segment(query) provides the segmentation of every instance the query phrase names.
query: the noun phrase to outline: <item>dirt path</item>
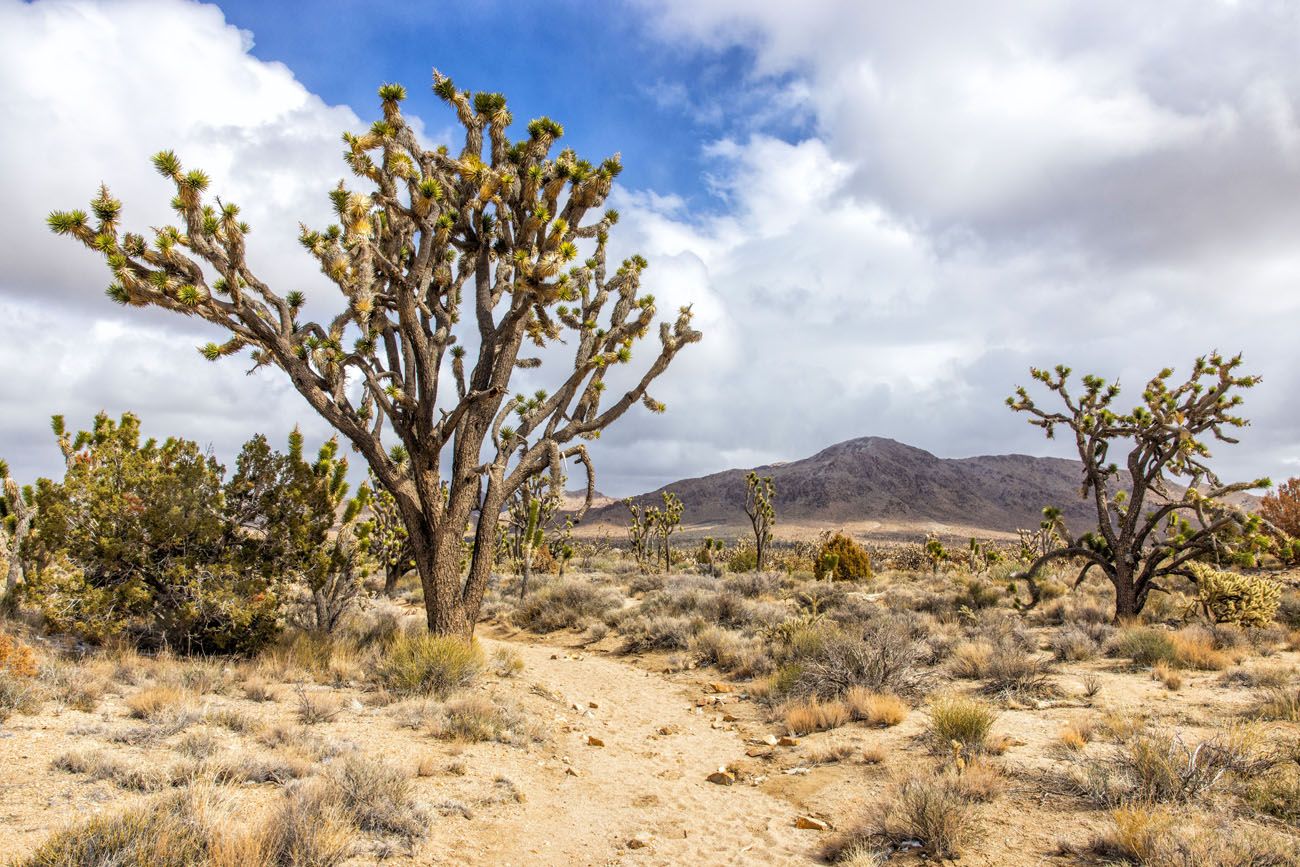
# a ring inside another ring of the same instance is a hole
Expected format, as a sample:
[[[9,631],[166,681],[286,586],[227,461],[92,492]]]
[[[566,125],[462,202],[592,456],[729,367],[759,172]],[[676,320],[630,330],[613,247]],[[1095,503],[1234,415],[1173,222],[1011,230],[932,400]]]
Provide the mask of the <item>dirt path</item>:
[[[594,865],[617,864],[691,865],[810,864],[822,834],[795,829],[793,806],[743,782],[729,787],[707,782],[708,773],[744,757],[746,745],[737,730],[712,727],[715,714],[695,712],[695,699],[701,695],[620,660],[497,637],[483,639],[486,650],[506,645],[524,658],[526,680],[545,687],[564,699],[555,737],[556,762],[546,761],[529,783],[529,799],[517,808],[466,828],[464,857],[469,863],[511,865]],[[646,845],[633,848],[627,844],[639,835]],[[604,747],[588,745],[589,735],[604,741]]]

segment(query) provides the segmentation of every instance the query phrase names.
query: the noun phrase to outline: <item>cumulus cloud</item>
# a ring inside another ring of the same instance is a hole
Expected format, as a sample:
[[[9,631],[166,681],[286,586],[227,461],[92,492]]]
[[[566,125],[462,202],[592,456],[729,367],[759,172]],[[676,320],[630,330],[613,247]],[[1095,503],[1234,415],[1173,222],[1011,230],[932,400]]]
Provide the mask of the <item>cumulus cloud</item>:
[[[339,133],[361,123],[350,107],[330,106],[304,88],[286,67],[251,57],[252,36],[226,23],[219,8],[175,0],[102,3],[49,0],[32,4],[0,1],[0,77],[8,86],[0,105],[0,164],[5,166],[6,207],[0,213],[0,309],[6,332],[0,346],[6,386],[0,393],[0,451],[25,478],[57,467],[58,456],[41,421],[53,413],[66,413],[70,425],[86,425],[97,410],[141,412],[148,433],[186,435],[229,457],[256,430],[281,440],[298,419],[317,438],[327,433],[285,383],[270,373],[248,378],[239,361],[209,366],[194,349],[216,336],[205,324],[157,311],[119,311],[101,294],[109,279],[101,260],[48,233],[43,221],[49,209],[83,207],[103,181],[125,202],[124,220],[136,228],[173,222],[168,184],[153,171],[148,156],[167,147],[212,176],[214,189],[238,204],[252,228],[250,255],[267,281],[325,295],[325,279],[314,273],[296,241],[296,223],[326,224],[332,215],[325,193],[341,175]]]
[[[760,118],[750,138],[709,143],[716,191],[730,206],[722,216],[642,215],[643,239],[651,253],[698,256],[739,344],[715,377],[725,384],[700,454],[712,459],[742,441],[751,453],[794,458],[844,437],[882,433],[949,455],[1017,450],[1042,453],[1046,445],[1000,402],[1031,364],[1069,363],[1119,379],[1133,391],[1164,364],[1187,369],[1193,357],[1208,350],[1245,351],[1250,370],[1266,377],[1247,403],[1254,425],[1238,448],[1221,447],[1219,465],[1231,474],[1279,474],[1299,451],[1291,326],[1300,308],[1300,197],[1293,195],[1300,177],[1300,70],[1292,61],[1298,19],[1282,4],[1046,4],[872,3],[645,0],[658,37],[705,52],[749,50],[757,89],[779,80],[813,119],[807,136],[791,141],[768,136]],[[669,419],[677,440],[691,436],[699,417]]]
[[[799,457],[852,435],[890,435],[944,455],[1045,450],[1048,444],[1000,403],[1031,365],[1058,362],[1116,377],[1135,392],[1149,373],[1211,349],[1245,350],[1250,370],[1266,377],[1246,406],[1255,423],[1240,447],[1221,449],[1221,467],[1233,475],[1283,474],[1300,460],[1291,329],[1300,307],[1300,120],[1300,69],[1291,60],[1298,22],[1281,4],[984,3],[976,17],[968,4],[641,0],[635,5],[650,35],[703,56],[740,49],[753,59],[741,93],[722,106],[687,80],[656,80],[643,96],[720,131],[699,147],[710,169],[701,183],[716,205],[699,214],[667,191],[617,189],[613,203],[625,216],[612,238],[616,255],[640,251],[652,260],[645,279],[664,312],[692,303],[706,341],[685,351],[653,392],[670,407],[663,417],[635,410],[593,446],[604,490],[620,494],[648,489],[680,476]],[[239,361],[207,366],[192,349],[213,337],[206,326],[157,311],[118,311],[101,298],[102,264],[44,231],[45,212],[83,204],[102,180],[110,183],[133,227],[168,221],[168,189],[147,164],[150,153],[169,147],[213,175],[213,188],[245,207],[253,259],[269,283],[334,297],[296,245],[296,225],[329,222],[325,192],[340,176],[338,133],[363,123],[349,107],[326,105],[283,66],[250,55],[251,35],[229,25],[218,8],[179,0],[0,0],[0,81],[17,82],[0,101],[7,207],[0,212],[0,313],[9,325],[0,361],[13,375],[0,395],[0,451],[25,476],[57,466],[41,418],[57,411],[82,424],[96,410],[138,409],[151,431],[191,436],[227,457],[256,429],[278,438],[298,419],[315,439],[328,433],[274,370],[246,378]]]

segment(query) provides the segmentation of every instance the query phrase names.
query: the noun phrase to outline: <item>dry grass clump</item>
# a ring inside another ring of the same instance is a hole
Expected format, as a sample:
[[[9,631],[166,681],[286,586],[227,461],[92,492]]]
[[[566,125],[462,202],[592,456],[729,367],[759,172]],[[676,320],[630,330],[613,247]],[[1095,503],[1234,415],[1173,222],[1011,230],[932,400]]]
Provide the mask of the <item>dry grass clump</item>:
[[[1051,667],[1049,663],[1035,658],[1017,647],[1004,646],[999,648],[986,660],[984,677],[988,679],[982,690],[985,694],[1007,697],[1045,697],[1058,694],[1058,689],[1049,678]]]
[[[1254,729],[1237,727],[1195,744],[1188,744],[1179,733],[1155,732],[1138,734],[1120,746],[1111,756],[1092,760],[1074,772],[1072,779],[1076,787],[1101,805],[1113,807],[1141,803],[1184,803],[1199,800],[1229,775],[1245,776],[1262,774],[1275,765],[1276,757],[1260,750],[1260,734]]]
[[[1165,660],[1159,660],[1152,666],[1151,675],[1153,679],[1162,683],[1169,691],[1178,691],[1183,687],[1182,675]]]
[[[837,700],[825,701],[813,697],[795,701],[786,706],[782,714],[785,726],[791,735],[804,735],[812,732],[830,730],[845,725],[852,717],[849,707],[843,702]]]
[[[169,787],[172,781],[170,774],[157,767],[132,763],[103,751],[65,753],[54,760],[52,767],[71,773],[84,774],[95,780],[106,780],[123,789],[141,792],[154,792]]]
[[[279,700],[279,692],[265,680],[259,677],[254,677],[244,682],[242,688],[245,698],[255,702],[275,702]]]
[[[1077,720],[1064,727],[1058,736],[1058,743],[1066,750],[1070,752],[1082,752],[1091,741],[1095,732],[1095,728],[1092,722],[1088,720]]]
[[[983,640],[961,642],[952,649],[948,664],[950,674],[954,677],[964,679],[983,679],[986,675],[988,662],[995,650],[991,642]]]
[[[698,663],[715,665],[720,669],[741,678],[750,678],[767,674],[773,670],[774,663],[759,641],[746,638],[738,633],[721,627],[713,626],[705,629],[691,639],[688,648]]]
[[[411,779],[407,774],[380,761],[354,754],[332,764],[322,779],[327,797],[336,799],[356,826],[363,830],[396,835],[412,841],[426,834],[428,818],[414,803],[411,796]]]
[[[911,708],[900,698],[892,694],[873,691],[862,686],[853,686],[846,692],[843,700],[849,709],[853,719],[866,722],[871,725],[890,727],[897,725],[905,719]]]
[[[237,752],[208,757],[198,761],[179,773],[191,778],[205,778],[217,784],[250,783],[273,783],[282,785],[294,780],[309,776],[316,768],[312,762],[300,756],[284,756],[266,757],[248,753]]]
[[[600,620],[620,607],[622,603],[621,595],[612,588],[598,586],[588,581],[567,580],[550,583],[538,589],[521,602],[511,614],[511,620],[515,625],[540,633],[548,633],[563,629],[584,627],[590,622]]]
[[[989,747],[989,734],[999,714],[994,708],[979,700],[948,694],[932,700],[929,707],[930,719],[927,737],[932,750],[939,753],[951,752],[954,743],[959,744],[962,751],[968,754],[984,753]]]
[[[6,720],[12,713],[35,714],[39,712],[43,700],[39,686],[34,677],[18,676],[0,670],[0,722]]]
[[[296,711],[299,721],[305,725],[313,725],[333,720],[342,711],[342,705],[339,699],[333,694],[321,692],[310,692],[301,687],[297,692],[297,700]]]
[[[795,628],[785,643],[785,659],[795,666],[790,691],[796,695],[829,698],[841,696],[854,686],[901,695],[914,695],[924,691],[929,681],[922,665],[923,648],[906,622],[894,615],[863,625],[861,638],[835,629],[816,626]]]
[[[619,618],[617,626],[619,632],[624,638],[623,650],[630,653],[654,650],[683,650],[688,648],[693,638],[707,627],[705,620],[698,616],[645,615],[639,612]]]
[[[481,695],[468,695],[448,702],[432,723],[432,734],[439,739],[472,742],[494,740],[505,743],[514,743],[518,739],[531,736],[526,722],[517,710],[503,705],[489,697]]]
[[[1225,669],[1233,665],[1233,657],[1217,646],[1215,632],[1197,627],[1189,627],[1173,632],[1148,626],[1129,626],[1120,630],[1109,644],[1108,651],[1112,656],[1131,658],[1138,665],[1150,666],[1162,661],[1169,667],[1207,671]]]
[[[884,858],[904,845],[919,843],[923,854],[936,859],[956,858],[981,837],[978,807],[961,787],[956,774],[944,773],[932,776],[918,775],[897,782],[878,806],[871,811],[874,818],[863,826],[833,839],[822,854],[835,863],[873,863],[868,860]]]
[[[1294,722],[1300,722],[1300,686],[1283,687],[1279,686],[1262,691],[1255,700],[1251,713],[1264,720]]]
[[[1119,861],[1153,867],[1189,867],[1193,865],[1222,865],[1226,867],[1284,867],[1295,864],[1294,841],[1264,829],[1230,821],[1204,828],[1185,814],[1176,814],[1162,806],[1134,805],[1114,809],[1110,815],[1110,827],[1091,841],[1085,854],[1103,859],[1108,863]]]
[[[126,698],[125,703],[130,717],[151,722],[158,722],[169,716],[174,716],[187,710],[193,705],[194,694],[190,691],[173,685],[159,685],[139,690]]]
[[[1244,800],[1253,810],[1300,828],[1300,753],[1293,756],[1297,761],[1281,765],[1272,772],[1259,775],[1243,780],[1240,793]]]
[[[507,678],[516,676],[524,671],[525,663],[522,657],[518,652],[506,647],[500,647],[494,651],[492,660],[494,672],[500,677]]]
[[[1066,662],[1085,661],[1095,658],[1100,653],[1100,644],[1092,630],[1078,624],[1065,624],[1050,637],[1049,642],[1054,658],[1058,661]]]
[[[483,655],[476,641],[467,642],[455,636],[438,636],[425,632],[405,632],[396,636],[384,650],[376,666],[376,677],[385,687],[399,694],[429,694],[442,697],[472,684],[484,668]]]
[[[83,665],[47,664],[41,674],[41,678],[53,698],[68,707],[84,712],[93,712],[99,705],[110,684],[109,679],[100,667],[88,663]]]

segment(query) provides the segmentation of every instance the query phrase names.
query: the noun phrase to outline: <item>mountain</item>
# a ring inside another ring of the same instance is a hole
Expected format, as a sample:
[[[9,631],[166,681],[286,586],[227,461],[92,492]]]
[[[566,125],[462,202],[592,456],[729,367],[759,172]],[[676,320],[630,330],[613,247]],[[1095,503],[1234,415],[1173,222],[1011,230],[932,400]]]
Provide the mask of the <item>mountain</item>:
[[[866,437],[841,442],[803,460],[754,468],[760,475],[771,476],[775,484],[778,527],[844,527],[880,531],[883,535],[904,534],[930,529],[962,536],[978,531],[1006,532],[1038,526],[1044,505],[1062,507],[1068,526],[1081,529],[1096,520],[1089,503],[1080,498],[1082,464],[1071,460],[1014,455],[946,459],[888,438]],[[733,469],[698,478],[685,479],[634,498],[637,502],[659,503],[661,491],[672,490],[684,503],[683,525],[701,531],[748,527],[743,509],[746,469]],[[625,526],[628,512],[620,501],[592,510],[583,524],[598,527]]]

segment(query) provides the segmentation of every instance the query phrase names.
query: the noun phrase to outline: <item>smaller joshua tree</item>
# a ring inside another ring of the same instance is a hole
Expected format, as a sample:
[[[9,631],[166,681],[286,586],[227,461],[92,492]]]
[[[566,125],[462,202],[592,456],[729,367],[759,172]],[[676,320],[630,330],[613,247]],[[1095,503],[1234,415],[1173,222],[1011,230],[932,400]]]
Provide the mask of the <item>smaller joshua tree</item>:
[[[1148,382],[1139,405],[1125,414],[1113,408],[1121,388],[1093,375],[1082,377],[1083,392],[1077,396],[1069,389],[1070,368],[1057,366],[1054,372],[1033,368],[1030,375],[1058,397],[1062,410],[1041,409],[1022,386],[1006,402],[1013,411],[1028,413],[1050,439],[1059,427],[1073,432],[1083,469],[1081,496],[1093,498],[1098,527],[1075,538],[1066,527],[1058,511],[1044,512],[1058,543],[1013,578],[1026,580],[1031,595],[1030,608],[1040,599],[1035,577],[1044,566],[1056,560],[1083,561],[1076,586],[1094,569],[1103,572],[1116,591],[1116,620],[1139,615],[1152,590],[1164,590],[1159,581],[1169,575],[1197,582],[1196,561],[1251,553],[1258,544],[1258,523],[1223,500],[1233,493],[1269,486],[1268,479],[1226,484],[1208,467],[1209,439],[1235,444],[1226,431],[1249,423],[1232,412],[1244,400],[1238,392],[1258,384],[1260,377],[1239,375],[1240,355],[1228,359],[1216,353],[1197,359],[1187,381],[1171,386],[1172,369],[1163,370]],[[1128,449],[1123,466],[1111,460],[1111,450]],[[1171,485],[1174,479],[1185,486],[1181,491]]]
[[[658,539],[659,552],[662,559],[665,573],[671,573],[671,549],[670,538],[680,527],[680,523],[683,511],[683,505],[680,499],[674,493],[665,491],[662,495],[664,507],[652,509],[653,532]]]
[[[527,480],[509,504],[507,511],[507,524],[512,537],[512,552],[518,564],[521,577],[520,598],[525,598],[530,583],[537,554],[546,544],[546,529],[551,523],[560,507],[564,476],[560,476],[558,482],[549,475],[540,475]]]
[[[30,486],[21,486],[11,477],[7,463],[0,459],[0,561],[5,567],[5,597],[7,598],[23,580],[25,569],[22,548],[32,529],[36,513],[34,489]]]
[[[390,493],[377,485],[372,474],[371,479],[372,496],[370,501],[371,513],[370,518],[358,526],[359,536],[364,539],[365,551],[381,565],[385,574],[383,593],[390,598],[396,594],[399,581],[409,571],[414,568],[414,555],[409,537],[394,498]]]
[[[648,573],[650,562],[650,539],[655,527],[653,516],[658,510],[653,507],[639,505],[630,497],[623,501],[630,513],[630,522],[628,528],[629,540],[634,558],[642,575]]]
[[[756,570],[763,571],[765,567],[767,550],[772,538],[776,515],[773,503],[775,489],[772,477],[761,477],[751,470],[746,477],[746,488],[745,511],[750,520],[755,538],[756,554]]]

